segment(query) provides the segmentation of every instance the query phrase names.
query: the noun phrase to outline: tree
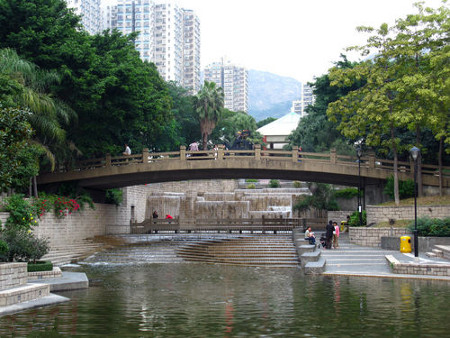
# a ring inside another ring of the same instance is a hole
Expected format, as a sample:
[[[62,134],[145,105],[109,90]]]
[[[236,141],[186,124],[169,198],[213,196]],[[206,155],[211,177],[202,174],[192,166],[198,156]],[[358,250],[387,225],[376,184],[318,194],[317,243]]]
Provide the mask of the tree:
[[[330,75],[326,74],[315,79],[315,82],[309,84],[313,89],[315,100],[314,104],[307,107],[307,115],[300,120],[298,126],[288,137],[290,147],[301,145],[304,151],[319,152],[328,151],[332,148],[336,148],[339,154],[349,154],[354,153],[354,148],[349,144],[356,140],[351,140],[341,134],[337,129],[338,123],[331,120],[327,117],[326,111],[330,103],[335,101],[344,96],[351,91],[355,90],[363,85],[364,79],[342,87],[331,86],[329,76]],[[355,67],[357,63],[348,61],[345,55],[341,55],[341,59],[335,63],[335,67],[339,69],[350,69]]]
[[[76,119],[76,115],[70,108],[55,97],[51,92],[50,87],[60,82],[60,76],[55,72],[43,70],[39,69],[36,65],[19,57],[15,51],[8,48],[0,49],[0,75],[6,85],[0,89],[0,96],[5,105],[13,107],[26,107],[30,113],[26,115],[29,122],[35,132],[33,138],[34,143],[45,153],[52,164],[53,169],[55,162],[54,150],[59,147],[63,147],[68,146],[66,142],[66,133],[63,126],[68,126],[71,120]]]
[[[195,97],[195,106],[199,121],[202,137],[203,149],[207,151],[207,144],[209,135],[210,135],[219,119],[220,113],[224,106],[224,94],[222,88],[217,88],[214,82],[205,81],[202,88]]]
[[[433,113],[433,105],[427,103],[433,96],[428,81],[422,81],[423,77],[433,78],[426,61],[429,55],[441,55],[444,48],[443,37],[448,33],[448,10],[440,10],[446,14],[409,16],[407,21],[397,20],[397,26],[389,28],[387,24],[382,24],[378,30],[368,27],[358,27],[360,31],[373,34],[364,46],[350,48],[360,51],[362,55],[374,54],[374,57],[362,63],[350,70],[333,69],[330,74],[331,84],[340,87],[349,85],[363,78],[367,79],[366,84],[330,105],[328,109],[329,116],[336,121],[340,119],[339,128],[345,136],[352,138],[362,137],[368,146],[381,146],[385,153],[392,152],[394,160],[394,188],[395,202],[399,204],[398,179],[398,156],[409,149],[411,145],[403,144],[397,132],[406,127],[416,130],[417,134],[416,140],[420,140],[419,125],[432,126],[428,121],[438,119],[445,126],[448,119],[448,98],[446,112],[440,111],[446,105],[438,99],[439,113],[435,114],[424,114],[430,109]],[[408,33],[407,27],[415,27],[418,21],[422,22],[414,29],[421,30],[411,38]],[[440,95],[434,92],[437,97],[443,97],[442,84],[439,88]],[[435,13],[430,9],[426,10],[430,13]],[[408,42],[410,38],[414,40]]]
[[[4,192],[13,187],[14,180],[17,178],[19,171],[24,169],[24,165],[21,161],[21,157],[29,145],[29,142],[33,132],[29,123],[28,120],[29,111],[13,108],[0,108],[0,191]]]

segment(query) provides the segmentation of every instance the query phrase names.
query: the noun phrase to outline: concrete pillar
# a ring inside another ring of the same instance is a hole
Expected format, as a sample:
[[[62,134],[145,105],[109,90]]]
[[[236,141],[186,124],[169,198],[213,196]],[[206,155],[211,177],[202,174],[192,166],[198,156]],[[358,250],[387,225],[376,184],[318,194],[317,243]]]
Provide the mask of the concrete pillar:
[[[369,168],[375,168],[375,154],[374,152],[370,152],[368,155],[369,159],[368,157],[368,162]]]
[[[181,161],[185,161],[186,159],[186,146],[182,145],[180,147],[180,159]]]
[[[144,148],[142,154],[142,163],[146,164],[147,163],[148,163],[149,154],[149,150],[148,148]]]
[[[337,161],[336,150],[337,149],[333,148],[330,151],[330,160],[331,164],[336,164]]]
[[[298,150],[298,146],[293,146],[292,151],[292,162],[297,162],[298,160],[298,155],[299,157]]]
[[[220,161],[224,159],[224,145],[222,144],[223,145],[219,145],[218,148],[217,160],[221,160]]]
[[[111,165],[111,154],[109,153],[106,154],[106,159],[105,163],[106,167],[110,167]]]
[[[256,144],[254,145],[255,151],[255,160],[260,161],[261,159],[261,146],[260,144]]]

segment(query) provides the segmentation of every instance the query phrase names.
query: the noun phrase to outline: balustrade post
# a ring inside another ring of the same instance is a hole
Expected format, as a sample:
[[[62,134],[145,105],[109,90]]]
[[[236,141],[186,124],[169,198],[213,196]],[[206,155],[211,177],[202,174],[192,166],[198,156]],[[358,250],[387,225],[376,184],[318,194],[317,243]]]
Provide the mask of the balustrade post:
[[[224,145],[219,145],[218,147],[217,156],[217,160],[221,161],[222,160],[224,159]]]
[[[298,162],[298,155],[299,157],[298,151],[299,147],[297,146],[293,146],[292,151],[292,162]]]
[[[106,154],[106,159],[105,163],[106,167],[112,166],[111,165],[111,154],[109,153]]]
[[[370,152],[368,156],[369,156],[368,160],[369,168],[375,168],[375,154],[374,152]]]
[[[149,154],[149,150],[148,148],[144,148],[142,154],[142,163],[146,164],[147,162],[148,164]]]
[[[331,164],[336,164],[337,161],[336,150],[337,149],[333,148],[330,151],[330,160]]]
[[[181,161],[185,161],[186,159],[186,146],[182,145],[180,147],[180,159]]]
[[[261,159],[261,146],[260,144],[256,144],[254,145],[255,155],[255,160],[260,161]]]

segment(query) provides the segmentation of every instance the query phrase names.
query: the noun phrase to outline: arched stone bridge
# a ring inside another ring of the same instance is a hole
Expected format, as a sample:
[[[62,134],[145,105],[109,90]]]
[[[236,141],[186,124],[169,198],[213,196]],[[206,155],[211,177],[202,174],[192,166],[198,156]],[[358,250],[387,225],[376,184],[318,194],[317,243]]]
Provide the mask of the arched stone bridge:
[[[77,181],[80,186],[95,189],[104,189],[171,181],[206,179],[228,179],[243,178],[266,179],[280,179],[337,184],[351,186],[359,186],[359,171],[357,157],[337,155],[335,151],[325,154],[292,151],[274,150],[264,150],[257,146],[252,150],[225,150],[221,148],[216,151],[187,151],[183,145],[178,152],[149,153],[145,148],[142,154],[127,156],[112,157],[108,155],[104,158],[95,159],[82,162],[72,170],[42,174],[38,178],[38,184],[42,185],[73,181]],[[393,161],[375,158],[374,156],[361,157],[360,175],[362,187],[367,187],[372,185],[382,186],[387,177],[393,174]],[[439,186],[438,166],[422,165],[422,181],[425,186]],[[413,177],[414,166],[412,162],[399,162],[399,178],[405,180]],[[442,179],[443,188],[450,188],[450,167],[446,167]]]

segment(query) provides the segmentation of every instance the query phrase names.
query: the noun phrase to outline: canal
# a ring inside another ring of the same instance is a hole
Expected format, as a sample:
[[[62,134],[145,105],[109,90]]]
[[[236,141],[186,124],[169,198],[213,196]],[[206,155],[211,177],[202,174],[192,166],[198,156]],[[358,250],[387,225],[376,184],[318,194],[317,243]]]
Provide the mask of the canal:
[[[80,268],[88,275],[91,285],[90,289],[59,293],[72,301],[63,304],[31,310],[0,318],[0,337],[33,335],[43,337],[65,335],[124,337],[296,337],[302,336],[323,337],[363,336],[368,337],[439,337],[448,336],[450,329],[450,286],[449,282],[378,278],[305,276],[299,269],[271,269],[190,263],[134,264],[96,264],[84,265]]]

